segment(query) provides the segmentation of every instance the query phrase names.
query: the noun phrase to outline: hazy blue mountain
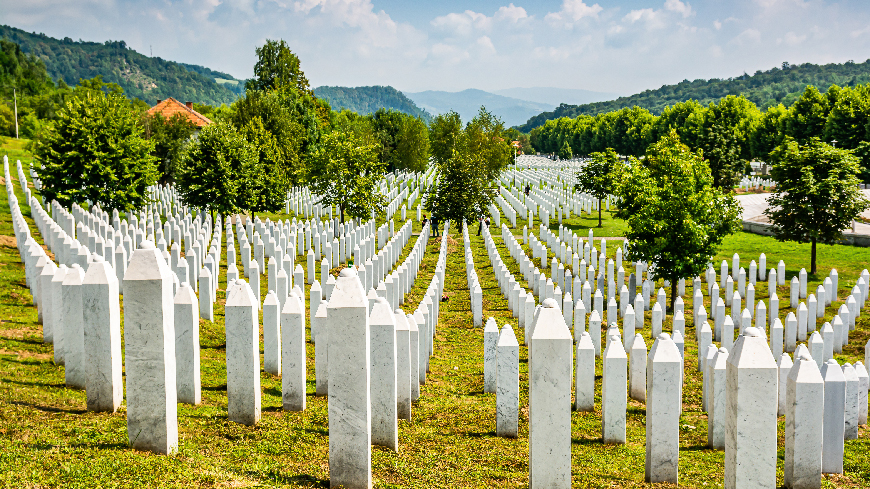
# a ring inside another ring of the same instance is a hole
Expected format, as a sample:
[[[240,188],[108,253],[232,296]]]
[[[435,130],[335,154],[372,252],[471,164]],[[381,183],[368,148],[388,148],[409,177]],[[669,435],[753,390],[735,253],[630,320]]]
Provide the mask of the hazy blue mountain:
[[[549,87],[541,87],[519,88],[500,89],[491,92],[500,95],[545,104],[552,107],[556,107],[563,103],[577,105],[614,99],[620,95],[613,93],[608,93],[579,89],[572,89]]]
[[[471,120],[478,112],[481,106],[485,106],[488,111],[501,118],[507,127],[521,124],[542,111],[552,110],[555,106],[547,104],[503,96],[476,89],[468,89],[458,92],[428,91],[413,93],[405,92],[406,96],[415,102],[417,106],[433,114],[440,114],[453,110],[460,114],[463,122]]]

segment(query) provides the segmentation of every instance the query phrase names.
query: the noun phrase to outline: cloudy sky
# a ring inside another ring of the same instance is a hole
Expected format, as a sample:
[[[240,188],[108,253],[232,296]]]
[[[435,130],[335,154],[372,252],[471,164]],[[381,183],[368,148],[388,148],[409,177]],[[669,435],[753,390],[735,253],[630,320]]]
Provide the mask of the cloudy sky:
[[[333,0],[0,0],[0,22],[31,31],[89,41],[125,40],[133,50],[172,60],[203,65],[243,78],[250,76],[255,59],[254,49],[266,39],[284,38],[298,55],[312,85],[391,85],[403,91],[480,89],[489,90],[534,86],[584,89],[626,94],[688,79],[735,76],[780,65],[784,61],[795,63],[861,62],[870,57],[870,2],[866,0],[597,0],[473,1]]]

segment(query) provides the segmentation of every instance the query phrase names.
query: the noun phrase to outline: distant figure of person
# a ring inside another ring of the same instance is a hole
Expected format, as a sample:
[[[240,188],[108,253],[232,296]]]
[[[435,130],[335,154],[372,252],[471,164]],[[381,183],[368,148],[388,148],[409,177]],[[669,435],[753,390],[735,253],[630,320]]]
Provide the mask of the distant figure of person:
[[[426,223],[427,225],[428,219],[427,217],[424,213],[423,218],[421,224],[422,227],[425,227]]]
[[[430,222],[431,223],[432,231],[432,236],[435,237],[439,236],[438,225],[438,218],[433,215]]]
[[[526,184],[525,189],[525,195],[528,196],[530,192],[530,188],[529,184]]]
[[[490,219],[488,218],[480,218],[479,221],[479,226],[477,234],[479,237],[481,234],[482,228],[484,225],[489,228],[490,224]]]

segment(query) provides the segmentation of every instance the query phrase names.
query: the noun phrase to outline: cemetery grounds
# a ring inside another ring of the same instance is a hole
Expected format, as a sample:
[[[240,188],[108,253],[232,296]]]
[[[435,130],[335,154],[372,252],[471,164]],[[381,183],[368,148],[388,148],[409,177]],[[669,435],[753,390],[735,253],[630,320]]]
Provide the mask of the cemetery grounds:
[[[124,404],[115,414],[87,412],[85,391],[65,387],[63,366],[53,364],[51,345],[44,344],[12,230],[9,207],[4,194],[0,203],[0,424],[0,481],[7,487],[329,487],[327,399],[314,396],[314,346],[307,343],[307,409],[303,412],[284,412],[281,407],[281,378],[261,371],[263,420],[253,428],[227,421],[224,319],[226,260],[224,247],[214,322],[200,320],[202,403],[197,406],[178,404],[179,454],[167,456],[133,450],[128,442]],[[454,226],[450,233],[444,292],[449,299],[441,304],[430,373],[413,408],[413,422],[399,421],[399,452],[372,446],[372,468],[375,487],[528,487],[528,384],[526,347],[520,347],[520,401],[519,438],[513,439],[495,436],[495,393],[483,394],[483,328],[473,328],[460,229]],[[645,404],[628,399],[626,445],[606,445],[601,442],[601,360],[596,361],[596,411],[588,413],[572,412],[572,475],[574,487],[675,487],[669,484],[644,484],[645,436]],[[701,411],[701,375],[696,369],[697,348],[691,314],[687,314],[683,401],[680,429],[679,479],[682,487],[722,487],[725,453],[707,448],[706,414]],[[715,268],[738,252],[743,267],[764,252],[770,267],[782,260],[786,263],[786,284],[776,289],[782,303],[787,304],[790,279],[809,264],[809,245],[778,242],[771,238],[741,232],[727,238],[713,262]],[[863,268],[870,268],[870,248],[819,245],[819,274],[808,276],[808,288],[813,291],[834,267],[839,271],[841,299],[854,285]],[[476,224],[469,228],[476,270],[483,290],[484,321],[492,315],[500,326],[511,323],[522,345],[522,333],[501,294]],[[823,487],[870,487],[870,430],[861,425],[858,439],[845,441],[844,475],[823,477]],[[604,214],[604,228],[597,228],[597,214],[566,219],[563,224],[584,238],[592,227],[596,237],[620,236],[626,225]],[[863,312],[842,353],[834,356],[840,364],[864,359],[864,346],[870,338],[870,314]],[[430,238],[417,281],[405,300],[416,305],[430,283],[442,238]],[[27,164],[30,159],[21,141],[4,141],[0,154]],[[490,232],[513,276],[523,277],[501,240],[501,233],[494,222]],[[779,417],[777,484],[782,485],[784,417]],[[16,181],[18,199],[36,240],[40,238]],[[756,299],[768,298],[767,281],[756,282]],[[832,320],[841,301],[829,306],[821,323]],[[646,311],[643,333],[649,345],[650,311]],[[258,214],[261,219],[287,219],[287,214]],[[521,240],[524,219],[511,231]],[[671,332],[671,314],[664,318],[664,331]],[[404,248],[400,264],[414,244],[413,238]],[[613,257],[617,246],[607,246],[608,257]],[[268,281],[260,279],[263,298]],[[415,218],[414,233],[421,231]],[[710,312],[709,296],[704,306]]]

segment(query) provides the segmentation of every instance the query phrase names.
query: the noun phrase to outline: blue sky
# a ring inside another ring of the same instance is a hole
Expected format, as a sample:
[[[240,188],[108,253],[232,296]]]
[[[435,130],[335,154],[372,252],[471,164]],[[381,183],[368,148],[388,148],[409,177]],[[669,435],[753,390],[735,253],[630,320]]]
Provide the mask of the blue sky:
[[[687,79],[736,76],[783,63],[863,61],[870,58],[870,2],[866,0],[737,0],[725,1],[639,0],[612,1],[604,0],[485,1],[305,0],[0,0],[0,22],[53,36],[98,41],[123,39],[137,51],[173,60],[204,65],[242,78],[250,76],[255,59],[254,48],[268,38],[284,38],[299,56],[312,85],[391,85],[404,91],[481,89],[488,90],[532,86],[572,88],[627,94]]]

